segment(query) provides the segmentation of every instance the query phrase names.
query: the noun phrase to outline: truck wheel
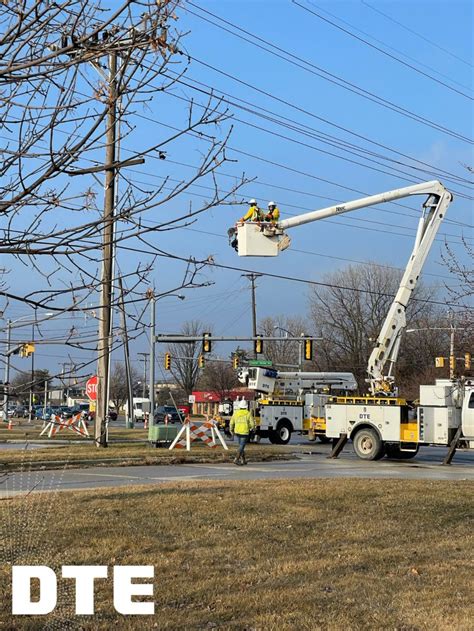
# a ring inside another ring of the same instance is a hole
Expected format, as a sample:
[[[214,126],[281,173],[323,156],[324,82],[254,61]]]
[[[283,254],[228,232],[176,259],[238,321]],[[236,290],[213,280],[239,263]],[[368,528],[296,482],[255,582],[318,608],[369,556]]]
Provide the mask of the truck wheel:
[[[328,437],[324,435],[318,435],[318,438],[321,443],[325,444],[331,442],[331,438]]]
[[[289,421],[284,420],[279,422],[273,436],[277,437],[276,438],[276,444],[288,444],[291,438],[292,427]]]
[[[398,445],[390,444],[386,446],[385,454],[387,458],[394,459],[410,459],[416,456],[419,448],[417,447],[416,451],[402,451]]]
[[[363,428],[358,431],[352,439],[354,451],[359,458],[367,460],[377,460],[384,456],[384,445],[376,431],[371,428]]]

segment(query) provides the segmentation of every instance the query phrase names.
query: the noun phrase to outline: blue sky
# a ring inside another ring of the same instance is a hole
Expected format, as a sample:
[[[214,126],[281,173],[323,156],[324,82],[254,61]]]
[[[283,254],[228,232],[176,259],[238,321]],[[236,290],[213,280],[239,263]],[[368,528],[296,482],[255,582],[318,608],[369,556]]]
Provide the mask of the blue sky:
[[[443,170],[465,179],[469,175],[460,163],[473,164],[472,144],[375,104],[308,71],[334,75],[461,136],[472,137],[472,99],[472,59],[472,2],[306,2],[298,2],[352,33],[436,78],[442,85],[405,66],[287,0],[200,2],[196,5],[251,33],[250,40],[259,43],[258,36],[272,43],[280,59],[196,16],[217,19],[184,2],[176,27],[187,34],[181,44],[193,58],[186,76],[242,100],[253,109],[266,110],[311,128],[312,138],[235,108],[228,157],[234,160],[220,167],[219,186],[226,190],[242,172],[256,181],[246,185],[238,199],[256,197],[263,207],[273,198],[284,213],[294,214],[331,205],[331,200],[345,201],[436,177],[405,167],[414,162],[379,145],[387,146],[433,167],[424,167],[438,175]],[[419,206],[405,199],[402,206],[388,205],[293,229],[292,248],[274,260],[239,258],[227,245],[226,231],[243,212],[241,205],[219,207],[200,217],[194,226],[159,236],[154,242],[167,251],[203,259],[211,254],[218,263],[314,280],[353,261],[370,261],[403,268],[412,248]],[[186,292],[185,302],[168,299],[158,303],[159,331],[176,332],[185,320],[198,319],[208,323],[215,335],[251,333],[251,319],[249,283],[236,272],[214,269],[205,274],[214,286]],[[425,268],[424,282],[440,286],[451,281],[441,259],[445,238],[462,257],[461,235],[471,239],[472,205],[470,188],[435,175],[457,192]],[[153,120],[138,119],[135,133],[124,145],[133,151],[150,143],[150,137],[162,138],[168,125],[178,124],[184,113],[183,97],[204,101],[203,95],[181,85],[173,88],[174,97],[157,93],[143,114]],[[258,282],[258,316],[306,314],[309,289],[304,284],[262,277]],[[145,182],[159,182],[162,175],[181,179],[191,170],[174,163],[196,165],[204,149],[203,142],[188,138],[168,147],[168,161],[149,160],[135,169],[132,176]],[[183,265],[163,258],[154,272],[154,283],[160,292],[173,287],[183,270]],[[323,134],[337,137],[337,143],[350,143],[379,154],[382,164],[371,163],[338,147],[320,142]],[[60,346],[37,352],[37,365],[47,365],[52,371],[66,354]],[[207,189],[194,187],[169,209],[174,214],[205,197]],[[132,269],[139,256],[122,251],[118,254],[122,270]],[[223,72],[289,103],[282,103],[224,76]],[[66,319],[45,329],[66,330],[72,322]],[[93,328],[92,319],[78,318],[75,326]],[[300,58],[305,70],[289,62],[288,52]],[[134,345],[134,353],[147,349],[144,337]],[[12,306],[10,317],[22,316],[26,310]],[[385,156],[398,159],[401,164],[386,163]],[[24,270],[19,284],[29,286]],[[252,154],[261,159],[250,158],[232,149]],[[322,152],[338,153],[343,160]],[[199,63],[213,65],[220,73]],[[267,133],[250,125],[265,127]]]

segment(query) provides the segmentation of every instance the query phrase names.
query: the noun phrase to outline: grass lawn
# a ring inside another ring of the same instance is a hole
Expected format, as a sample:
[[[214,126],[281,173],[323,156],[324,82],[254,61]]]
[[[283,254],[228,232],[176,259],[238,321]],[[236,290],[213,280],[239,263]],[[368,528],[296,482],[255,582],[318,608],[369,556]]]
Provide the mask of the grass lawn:
[[[175,630],[220,629],[293,631],[304,630],[356,630],[387,629],[400,631],[471,630],[474,613],[472,574],[473,529],[472,484],[463,482],[393,481],[343,479],[314,481],[204,482],[88,492],[39,493],[0,502],[3,553],[1,557],[0,627],[11,629],[63,629],[152,629]],[[9,563],[59,566],[63,564],[150,564],[155,566],[155,617],[124,618],[113,613],[110,581],[97,580],[95,618],[74,618],[70,603],[75,601],[70,581],[60,581],[59,608],[45,619],[10,618]]]
[[[236,449],[236,442],[229,441],[229,451],[224,451],[221,447],[211,448],[194,444],[189,453],[181,449],[153,448],[144,443],[126,443],[112,444],[106,449],[98,449],[92,442],[74,443],[63,445],[52,446],[42,449],[0,449],[0,474],[6,471],[71,468],[75,467],[145,465],[221,462],[230,462],[235,455]],[[252,445],[247,446],[246,453],[250,461],[288,460],[293,458],[291,451],[282,447],[267,445]]]
[[[0,421],[0,442],[15,440],[35,441],[39,440],[49,442],[57,440],[63,441],[66,440],[71,441],[84,442],[84,438],[69,430],[61,430],[55,436],[50,439],[44,434],[40,439],[40,434],[43,426],[43,422],[37,421],[30,423],[24,420],[19,421],[15,419],[13,423],[13,429],[8,431],[6,423]],[[148,434],[148,430],[144,430],[142,425],[132,429],[128,429],[117,427],[111,427],[109,430],[109,439],[114,441],[117,440],[143,440],[147,440]],[[93,426],[89,426],[89,431],[92,437],[94,431]]]

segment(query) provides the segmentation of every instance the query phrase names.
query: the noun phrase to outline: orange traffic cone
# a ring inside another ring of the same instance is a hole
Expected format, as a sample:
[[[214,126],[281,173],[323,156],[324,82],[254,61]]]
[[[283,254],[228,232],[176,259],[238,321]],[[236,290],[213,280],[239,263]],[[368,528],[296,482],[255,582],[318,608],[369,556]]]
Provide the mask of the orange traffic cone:
[[[14,429],[13,428],[13,424],[12,419],[10,416],[8,420],[8,425],[7,429],[10,430]]]

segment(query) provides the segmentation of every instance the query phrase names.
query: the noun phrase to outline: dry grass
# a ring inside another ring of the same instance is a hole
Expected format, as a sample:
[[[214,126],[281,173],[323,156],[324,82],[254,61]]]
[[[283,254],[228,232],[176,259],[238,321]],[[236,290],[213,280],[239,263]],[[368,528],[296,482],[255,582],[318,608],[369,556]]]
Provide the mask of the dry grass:
[[[7,471],[71,468],[97,466],[159,465],[164,464],[207,463],[230,462],[235,455],[236,448],[235,443],[230,442],[228,453],[219,447],[214,449],[203,446],[193,445],[190,452],[177,449],[170,451],[166,448],[153,448],[144,443],[132,444],[128,443],[114,444],[105,449],[99,449],[91,442],[54,446],[43,449],[0,449],[0,473]],[[288,460],[293,458],[291,451],[285,448],[268,445],[250,445],[245,449],[250,461]]]
[[[199,483],[40,495],[0,502],[3,532],[8,523],[15,547],[5,558],[16,563],[73,564],[154,564],[156,612],[154,618],[125,618],[114,615],[108,582],[97,588],[97,615],[92,619],[73,619],[74,627],[68,627],[72,610],[63,605],[47,618],[50,628],[178,630],[219,629],[294,631],[299,630],[362,630],[435,631],[471,629],[474,612],[472,593],[472,485],[464,482],[342,480]],[[9,589],[1,589],[0,602],[3,629],[43,629],[46,619],[10,619]],[[3,565],[2,585],[9,584],[9,567]],[[48,532],[51,546],[40,543]]]
[[[0,422],[0,442],[15,440],[33,441],[37,442],[38,440],[48,442],[69,440],[67,441],[84,442],[84,438],[73,432],[68,430],[62,430],[49,440],[46,436],[39,436],[43,426],[42,422],[37,422],[29,423],[23,420],[19,421],[13,421],[13,429],[8,431],[6,423]],[[129,429],[114,427],[109,428],[109,439],[115,441],[124,441],[147,440],[148,432],[140,426],[133,429]],[[93,434],[93,428],[89,426],[89,431]]]

